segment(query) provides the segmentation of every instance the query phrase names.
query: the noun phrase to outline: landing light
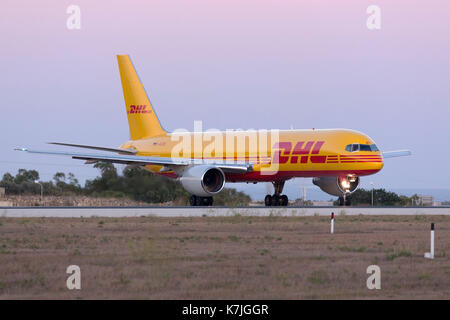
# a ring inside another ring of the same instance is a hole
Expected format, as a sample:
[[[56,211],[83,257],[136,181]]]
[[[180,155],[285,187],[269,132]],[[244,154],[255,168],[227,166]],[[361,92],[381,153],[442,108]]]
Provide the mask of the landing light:
[[[350,182],[346,179],[342,181],[341,184],[344,189],[347,190],[350,188]]]

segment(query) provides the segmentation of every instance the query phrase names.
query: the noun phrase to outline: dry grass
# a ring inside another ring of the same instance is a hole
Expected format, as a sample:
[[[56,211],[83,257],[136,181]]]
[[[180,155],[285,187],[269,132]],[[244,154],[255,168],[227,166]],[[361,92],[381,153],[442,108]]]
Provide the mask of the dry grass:
[[[3,201],[9,202],[11,206],[45,206],[43,207],[54,206],[58,207],[65,206],[73,206],[78,207],[82,206],[97,207],[106,207],[110,206],[114,207],[135,206],[149,206],[149,203],[137,201],[127,198],[92,197],[76,195],[64,196],[45,196],[41,199],[39,195],[9,195],[0,199]]]
[[[450,217],[436,216],[340,216],[336,219],[334,236],[329,234],[329,219],[324,217],[237,217],[165,218],[146,217],[117,219],[111,218],[0,218],[0,299],[24,298],[89,299],[93,298],[188,299],[262,299],[411,298],[450,299]],[[71,264],[80,265],[82,277],[82,289],[70,291],[66,288],[66,267]],[[366,267],[375,263],[381,267],[382,290],[368,290],[366,286]],[[436,225],[436,259],[423,259],[423,253],[429,250],[429,224],[432,220]]]

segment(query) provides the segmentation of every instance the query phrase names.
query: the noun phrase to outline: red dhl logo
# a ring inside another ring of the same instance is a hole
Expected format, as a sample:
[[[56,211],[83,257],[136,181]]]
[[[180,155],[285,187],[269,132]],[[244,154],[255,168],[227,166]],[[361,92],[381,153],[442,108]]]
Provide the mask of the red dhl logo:
[[[313,163],[326,163],[326,156],[321,156],[317,155],[325,142],[323,141],[298,141],[293,148],[291,142],[278,142],[273,145],[274,152],[273,153],[273,159],[272,163],[276,164],[293,163],[307,163],[308,159]]]
[[[141,114],[150,113],[152,112],[150,108],[146,105],[130,105],[130,107],[128,113],[129,114]]]

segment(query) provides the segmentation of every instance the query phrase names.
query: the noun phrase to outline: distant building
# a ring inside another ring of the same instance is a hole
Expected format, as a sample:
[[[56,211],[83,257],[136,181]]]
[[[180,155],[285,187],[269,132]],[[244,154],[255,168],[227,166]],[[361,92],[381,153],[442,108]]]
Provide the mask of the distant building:
[[[425,195],[418,195],[417,205],[422,206],[433,206],[434,202],[434,200],[433,196]]]
[[[5,188],[1,187],[0,188],[0,198],[3,198],[5,195]]]
[[[442,206],[443,205],[441,201],[434,201],[433,204],[433,206]]]

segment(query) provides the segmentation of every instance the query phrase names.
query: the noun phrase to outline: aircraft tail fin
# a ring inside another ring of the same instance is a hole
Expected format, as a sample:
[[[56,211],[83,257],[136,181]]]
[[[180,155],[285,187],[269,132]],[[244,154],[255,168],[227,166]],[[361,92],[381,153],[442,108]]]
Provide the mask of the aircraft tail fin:
[[[152,137],[166,134],[166,131],[163,129],[153,108],[142,84],[128,55],[117,55],[118,63],[126,108],[130,133],[130,138],[133,140]]]

